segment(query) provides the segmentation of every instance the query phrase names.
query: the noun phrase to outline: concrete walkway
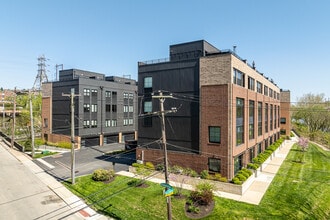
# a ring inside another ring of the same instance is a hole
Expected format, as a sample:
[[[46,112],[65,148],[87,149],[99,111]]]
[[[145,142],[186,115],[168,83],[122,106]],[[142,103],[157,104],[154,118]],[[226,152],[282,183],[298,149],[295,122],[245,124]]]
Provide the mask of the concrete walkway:
[[[273,179],[286,157],[294,143],[298,142],[294,137],[293,140],[286,140],[282,146],[277,152],[270,162],[264,164],[263,169],[254,180],[248,189],[241,195],[229,193],[221,191],[216,191],[213,193],[217,196],[247,203],[258,205],[262,199],[263,196],[267,190]],[[187,184],[183,184],[171,181],[170,180],[170,184],[174,186],[179,186],[185,189],[192,190],[194,189],[194,186]],[[132,177],[137,177],[134,173],[127,172],[125,171],[121,171],[116,174]],[[157,183],[161,183],[164,182],[164,179],[152,177],[146,180]]]
[[[111,218],[101,215],[97,213],[92,209],[87,206],[80,198],[75,195],[65,187],[53,177],[48,174],[33,162],[30,157],[23,153],[11,148],[6,147],[9,152],[35,175],[50,189],[65,202],[69,208],[69,212],[68,210],[63,218],[63,212],[61,219],[71,219],[100,220],[111,219]],[[53,212],[48,215],[40,219],[58,219],[58,216],[52,216]]]

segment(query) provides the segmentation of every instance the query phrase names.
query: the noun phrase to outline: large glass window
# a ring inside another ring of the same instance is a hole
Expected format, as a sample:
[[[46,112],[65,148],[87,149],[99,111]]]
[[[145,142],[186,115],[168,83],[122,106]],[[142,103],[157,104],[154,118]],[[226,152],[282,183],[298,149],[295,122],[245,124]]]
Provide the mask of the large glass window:
[[[144,88],[152,88],[152,77],[145,77],[144,80]]]
[[[273,106],[274,105],[270,104],[270,130],[273,130]]]
[[[266,86],[264,86],[264,95],[268,96],[268,87]]]
[[[242,163],[243,155],[241,155],[237,156],[234,160],[234,174],[236,175],[238,171],[242,169],[243,165],[242,167]]]
[[[97,112],[97,104],[92,104],[91,107],[91,112]]]
[[[84,96],[90,96],[90,89],[86,89],[85,87],[84,92]]]
[[[262,94],[262,88],[263,86],[261,82],[257,81],[257,92]]]
[[[209,142],[212,143],[220,143],[221,138],[220,127],[216,126],[209,126]]]
[[[280,117],[280,123],[282,124],[286,124],[286,118],[282,117],[281,119]]]
[[[152,101],[145,101],[144,104],[144,112],[147,113],[152,112]]]
[[[220,172],[221,168],[221,160],[216,158],[210,158],[208,159],[209,171],[216,172]]]
[[[236,98],[236,145],[240,145],[240,144],[244,143],[244,99],[240,98]]]
[[[255,106],[254,108],[255,102],[251,100],[249,100],[249,139],[253,139],[254,137],[254,133],[255,125],[254,127],[255,113]]]
[[[251,78],[253,77],[248,77],[248,89],[254,91],[255,89],[255,79]]]
[[[265,115],[264,113],[265,117],[264,115],[265,119],[264,122],[265,120],[265,131],[267,134],[268,130],[268,110],[269,112],[268,108],[268,104],[266,102],[265,107]]]
[[[258,102],[258,136],[262,135],[262,102]]]
[[[245,86],[244,81],[245,81],[245,77],[244,73],[243,73],[240,71],[234,68],[233,71],[233,83],[237,85],[239,85],[243,87]]]
[[[89,112],[90,110],[90,104],[84,104],[83,108],[84,106],[84,112]]]
[[[255,156],[255,147],[252,147],[251,149],[250,147],[249,154],[250,157],[249,158],[251,163],[252,161]]]

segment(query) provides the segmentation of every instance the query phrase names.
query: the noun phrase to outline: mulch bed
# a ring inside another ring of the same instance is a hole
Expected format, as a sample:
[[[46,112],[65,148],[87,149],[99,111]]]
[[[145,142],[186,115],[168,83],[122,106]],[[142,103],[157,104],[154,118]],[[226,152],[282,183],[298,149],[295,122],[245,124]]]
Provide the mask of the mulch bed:
[[[214,209],[215,203],[213,200],[210,204],[206,205],[202,205],[196,206],[199,208],[199,212],[198,213],[194,213],[190,212],[187,211],[189,206],[187,203],[185,206],[185,212],[186,216],[192,219],[198,219],[203,218],[207,216],[212,213],[213,209]]]

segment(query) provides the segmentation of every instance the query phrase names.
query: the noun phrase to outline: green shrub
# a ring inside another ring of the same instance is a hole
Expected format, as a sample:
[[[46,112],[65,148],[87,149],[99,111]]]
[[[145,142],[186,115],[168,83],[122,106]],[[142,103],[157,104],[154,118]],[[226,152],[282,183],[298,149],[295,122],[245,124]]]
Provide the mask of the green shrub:
[[[193,205],[189,205],[187,210],[188,212],[198,214],[200,211],[201,210],[197,207]]]
[[[180,166],[176,165],[173,166],[169,168],[171,169],[169,169],[171,173],[180,174],[182,174],[184,172],[184,168]]]
[[[113,177],[113,175],[110,171],[103,169],[98,169],[94,171],[92,175],[92,179],[95,181],[106,181],[110,180],[111,177]]]
[[[204,179],[209,179],[209,175],[210,176],[207,170],[203,170],[200,174],[201,178]]]
[[[137,179],[133,179],[131,180],[126,184],[129,186],[134,186],[138,185],[138,181],[140,180]]]
[[[197,177],[198,175],[198,173],[190,168],[186,168],[183,170],[183,174],[189,176],[193,177]]]
[[[222,177],[218,180],[221,182],[228,182],[228,179],[226,177]]]
[[[243,174],[239,173],[235,176],[239,179],[239,180],[243,182],[247,179]]]
[[[145,167],[146,165],[146,168],[154,170],[155,169],[154,165],[150,162],[146,162]]]
[[[157,164],[155,168],[157,171],[164,171],[164,164]]]
[[[247,168],[250,169],[257,170],[259,167],[260,166],[256,163],[249,163],[248,165],[247,163]]]
[[[70,142],[59,142],[57,145],[58,147],[67,149],[71,149],[72,146]]]
[[[239,185],[243,184],[242,183],[241,179],[240,181],[239,178],[235,177],[232,179],[232,181],[233,183]]]
[[[213,201],[214,197],[213,193],[214,187],[215,186],[207,182],[202,182],[196,186],[196,190],[191,192],[189,198],[190,199],[195,203],[202,205],[207,205],[211,203]]]

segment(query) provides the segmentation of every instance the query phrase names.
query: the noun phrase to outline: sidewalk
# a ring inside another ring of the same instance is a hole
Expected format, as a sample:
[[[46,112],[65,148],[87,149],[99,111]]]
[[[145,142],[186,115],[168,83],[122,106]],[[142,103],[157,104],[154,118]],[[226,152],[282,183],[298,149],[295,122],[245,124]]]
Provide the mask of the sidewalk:
[[[7,150],[21,162],[25,166],[30,169],[33,174],[34,174],[49,188],[65,202],[70,209],[70,213],[67,214],[67,220],[72,218],[69,216],[75,215],[75,218],[83,219],[88,220],[102,220],[111,219],[111,218],[101,215],[96,212],[92,209],[87,206],[80,198],[76,196],[64,186],[53,177],[48,174],[32,161],[30,157],[25,154],[14,149],[8,148]]]
[[[292,140],[286,140],[285,142],[269,163],[267,163],[263,169],[255,179],[248,189],[241,195],[229,193],[221,191],[215,191],[214,194],[219,197],[221,197],[252,204],[258,205],[262,199],[263,196],[267,190],[271,183],[290,150],[293,145],[296,141],[295,138]],[[136,177],[136,175],[132,173],[124,171],[116,173],[120,175],[132,177]],[[152,177],[147,180],[156,183],[161,183],[165,180],[158,178]],[[182,188],[190,190],[194,190],[194,186],[187,184],[182,184]],[[181,183],[177,183],[170,180],[170,184],[174,186],[181,186]]]

